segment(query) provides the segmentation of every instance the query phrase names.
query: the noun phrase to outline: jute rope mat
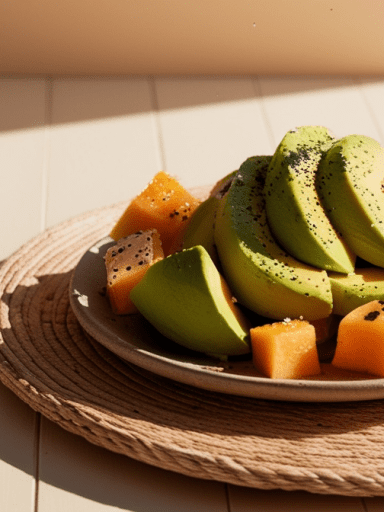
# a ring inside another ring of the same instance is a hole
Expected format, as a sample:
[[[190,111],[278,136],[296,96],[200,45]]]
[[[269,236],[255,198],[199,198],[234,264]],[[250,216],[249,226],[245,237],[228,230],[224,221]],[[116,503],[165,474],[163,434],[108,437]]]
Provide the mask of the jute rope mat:
[[[384,401],[329,404],[277,402],[225,395],[193,388],[150,373],[124,362],[84,333],[69,306],[68,289],[71,272],[86,249],[107,233],[123,208],[121,204],[88,213],[48,230],[22,247],[0,267],[0,377],[1,381],[34,409],[69,431],[82,436],[92,443],[150,464],[192,476],[263,489],[307,490],[311,492],[363,496],[384,495]]]

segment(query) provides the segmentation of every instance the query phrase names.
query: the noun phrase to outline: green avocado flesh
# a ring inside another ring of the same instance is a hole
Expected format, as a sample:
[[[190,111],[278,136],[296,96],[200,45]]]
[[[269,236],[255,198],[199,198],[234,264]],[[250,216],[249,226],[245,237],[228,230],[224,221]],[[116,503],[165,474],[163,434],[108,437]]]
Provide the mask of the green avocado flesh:
[[[322,157],[334,139],[326,128],[319,126],[304,126],[294,130],[290,131],[285,135],[274,154],[267,173],[265,188],[265,196],[267,216],[271,230],[277,241],[292,256],[308,264],[321,269],[345,273],[354,272],[355,256],[346,245],[330,222],[320,202],[315,184],[317,168]]]
[[[357,135],[350,135],[334,142],[319,166],[317,177],[317,187],[321,200],[332,223],[352,250],[363,259],[377,266],[384,267],[384,198],[382,188],[382,181],[384,177],[384,150],[379,143],[369,137]]]
[[[194,212],[192,217],[189,223],[183,238],[183,249],[190,248],[199,245],[203,246],[208,252],[215,264],[218,264],[218,258],[216,248],[214,241],[214,225],[217,207],[220,199],[216,197],[210,197],[202,202]]]
[[[332,312],[332,298],[329,279],[326,272],[300,262],[289,255],[279,246],[273,237],[269,228],[265,210],[264,187],[266,175],[271,161],[271,156],[249,158],[242,164],[227,193],[220,202],[216,216],[215,231],[215,242],[225,277],[234,295],[240,304],[259,314],[273,319],[298,318],[302,317],[309,320],[327,317]]]
[[[354,309],[368,302],[375,300],[384,300],[384,268],[370,267],[369,268],[357,269],[354,274],[349,275],[329,274],[334,306],[333,312],[338,315],[346,315]]]
[[[211,191],[209,197],[198,206],[193,215],[184,234],[182,248],[184,249],[193,247],[199,245],[203,246],[208,252],[216,266],[220,266],[214,239],[214,227],[217,209],[219,202],[229,187],[237,171],[233,171],[217,182]]]
[[[237,317],[230,306],[223,291],[220,275],[206,250],[201,245],[171,255],[151,266],[143,278],[131,291],[131,298],[141,314],[161,333],[168,338],[190,349],[212,355],[238,355],[250,353],[249,326],[242,314]]]

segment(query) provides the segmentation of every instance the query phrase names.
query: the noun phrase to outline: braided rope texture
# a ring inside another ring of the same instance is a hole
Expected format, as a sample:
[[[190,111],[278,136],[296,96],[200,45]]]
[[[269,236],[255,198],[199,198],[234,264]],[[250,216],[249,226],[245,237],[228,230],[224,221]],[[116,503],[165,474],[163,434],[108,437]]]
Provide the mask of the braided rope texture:
[[[301,403],[260,400],[211,392],[181,384],[153,374],[123,361],[94,340],[82,330],[70,307],[68,289],[72,271],[87,248],[106,235],[124,207],[121,203],[87,213],[47,230],[27,243],[3,263],[0,269],[0,380],[31,407],[59,425],[97,445],[155,466],[196,477],[263,489],[305,490],[310,492],[368,497],[384,495],[384,400],[341,403]]]

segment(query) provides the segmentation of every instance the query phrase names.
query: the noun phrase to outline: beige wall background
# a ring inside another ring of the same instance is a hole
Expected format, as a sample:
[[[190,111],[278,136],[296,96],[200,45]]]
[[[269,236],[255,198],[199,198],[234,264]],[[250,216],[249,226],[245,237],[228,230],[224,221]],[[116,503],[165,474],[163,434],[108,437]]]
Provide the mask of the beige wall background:
[[[0,0],[0,73],[13,74],[145,74],[351,74],[384,75],[384,8],[381,0],[133,0]]]

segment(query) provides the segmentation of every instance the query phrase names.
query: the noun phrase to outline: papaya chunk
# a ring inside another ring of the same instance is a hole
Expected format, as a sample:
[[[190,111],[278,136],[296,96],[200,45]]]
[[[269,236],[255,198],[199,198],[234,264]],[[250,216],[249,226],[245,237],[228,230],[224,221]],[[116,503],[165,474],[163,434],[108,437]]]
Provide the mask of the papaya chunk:
[[[253,359],[254,366],[264,375],[273,379],[293,379],[320,374],[321,370],[316,347],[316,334],[315,327],[308,322],[303,320],[292,320],[288,319],[282,322],[277,322],[255,327],[250,330]]]
[[[140,230],[155,229],[159,232],[162,243],[163,250],[165,255],[170,254],[170,248],[174,240],[178,235],[179,231],[184,230],[185,225],[190,218],[192,213],[201,202],[193,196],[174,178],[162,171],[157,173],[148,185],[137,197],[132,200],[115,225],[109,235],[116,241]]]
[[[364,372],[384,378],[384,301],[380,300],[374,300],[355,309],[345,316],[341,321],[339,325],[335,355],[332,361],[332,365],[339,368],[361,372]]]
[[[141,281],[150,266],[164,257],[159,235],[156,230],[141,231],[120,239],[117,244],[109,248],[105,256],[105,262],[107,274],[107,293],[113,311],[119,315],[136,313],[137,309],[131,300],[130,295],[131,290]]]

